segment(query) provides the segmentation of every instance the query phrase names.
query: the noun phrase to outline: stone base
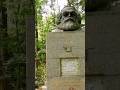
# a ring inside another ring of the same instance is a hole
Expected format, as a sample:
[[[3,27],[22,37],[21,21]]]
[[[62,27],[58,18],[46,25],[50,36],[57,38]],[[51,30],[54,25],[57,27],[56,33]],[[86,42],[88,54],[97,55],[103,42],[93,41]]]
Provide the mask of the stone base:
[[[48,90],[85,90],[85,80],[82,76],[81,80],[80,78],[69,78],[71,77],[65,78],[66,77],[62,78],[55,78],[49,81],[48,84],[48,88],[47,86]]]
[[[83,31],[72,31],[68,32],[60,32],[48,33],[47,37],[46,48],[46,58],[47,76],[47,90],[85,90],[85,77],[84,79],[85,73],[85,32]]]

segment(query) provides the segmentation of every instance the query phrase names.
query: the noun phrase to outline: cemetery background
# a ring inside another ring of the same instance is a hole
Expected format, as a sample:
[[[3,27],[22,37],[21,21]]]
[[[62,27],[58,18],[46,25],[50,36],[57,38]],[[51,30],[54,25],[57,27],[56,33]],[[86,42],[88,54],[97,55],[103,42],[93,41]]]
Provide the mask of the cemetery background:
[[[26,31],[27,31],[26,27],[26,23],[27,19],[29,16],[34,18],[34,0],[0,0],[0,90],[26,90]],[[35,85],[39,86],[43,85],[45,81],[46,74],[45,73],[45,41],[46,33],[50,31],[51,31],[55,24],[55,18],[57,14],[56,11],[57,9],[59,13],[59,9],[54,7],[55,5],[59,7],[59,5],[54,2],[61,1],[59,0],[49,0],[49,5],[48,5],[52,11],[47,18],[45,16],[43,20],[43,14],[45,14],[44,10],[43,10],[45,5],[47,4],[48,0],[35,0],[35,6],[36,14],[35,12],[36,18],[36,32],[35,30],[36,36],[35,35],[36,41],[36,60],[35,58],[36,66],[36,82],[39,82]],[[79,0],[76,1],[72,0],[68,0],[70,3],[74,5],[79,7],[79,5],[80,5],[84,6],[84,2]],[[84,14],[82,14],[83,16],[84,19]]]
[[[26,54],[25,48],[26,44],[25,46],[26,40],[25,42],[26,34],[26,22],[25,24],[26,16],[29,15],[33,15],[33,13],[35,13],[30,11],[34,11],[33,4],[34,3],[29,0],[5,0],[0,0],[0,42],[0,46],[3,48],[0,48],[0,90],[21,90],[21,89],[25,90],[26,86],[25,79],[26,81],[25,67],[26,69],[25,58],[25,52]],[[56,5],[55,1],[61,1],[59,0],[50,0],[51,2],[49,5],[52,11],[49,17],[43,19],[43,18],[42,14],[47,12],[42,11],[47,2],[47,0],[36,0],[36,61],[36,82],[39,82],[35,84],[38,86],[39,86],[43,85],[45,80],[46,75],[45,74],[45,41],[46,33],[50,31],[51,31],[55,24],[55,19],[56,15],[57,15],[55,11],[58,8],[54,8],[54,5]],[[76,6],[80,7],[80,6],[84,7],[84,0],[81,1],[77,0],[75,3],[74,0],[65,0],[68,2]],[[84,17],[85,17],[84,12],[84,10],[81,14],[84,22]],[[77,1],[81,3],[76,3]],[[58,5],[57,5],[58,7],[60,6]],[[22,77],[22,81],[21,79]]]

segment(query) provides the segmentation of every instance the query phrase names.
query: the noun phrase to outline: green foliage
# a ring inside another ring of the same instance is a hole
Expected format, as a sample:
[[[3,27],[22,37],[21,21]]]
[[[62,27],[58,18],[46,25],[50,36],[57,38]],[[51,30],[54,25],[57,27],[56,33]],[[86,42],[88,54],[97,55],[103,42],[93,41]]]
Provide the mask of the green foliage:
[[[41,11],[42,13],[42,7],[46,2],[41,1],[41,3],[40,1],[38,5],[37,1],[38,3],[38,0],[36,0],[37,5],[36,6],[36,12],[37,10],[36,15],[36,21],[37,19],[36,24],[36,30],[37,28],[36,33],[38,35],[35,35],[39,37],[36,38],[36,50],[37,48],[36,55],[36,85],[43,85],[45,83],[46,77],[46,71],[45,73],[46,67],[45,68],[46,64],[45,66],[46,62],[46,38],[47,32],[49,32],[53,29],[54,23],[53,19],[54,20],[53,16],[45,17],[42,16]],[[40,10],[41,12],[39,12]],[[40,5],[42,6],[39,6]]]
[[[45,68],[46,64],[46,34],[49,32],[51,32],[51,29],[52,31],[55,25],[55,23],[56,17],[58,13],[55,12],[56,10],[56,8],[54,8],[55,2],[57,0],[51,0],[51,5],[49,6],[54,12],[50,12],[52,13],[46,17],[42,14],[44,14],[43,9],[46,4],[49,1],[47,0],[36,0],[36,5],[35,9],[36,13],[36,85],[43,85],[45,83],[46,77],[46,66]],[[70,6],[74,6],[80,11],[82,18],[83,22],[85,20],[85,16],[84,11],[85,1],[83,0],[68,0],[68,3],[72,5]],[[83,25],[84,27],[84,22]],[[81,8],[83,9],[80,9]]]
[[[39,64],[36,69],[37,73],[36,74],[36,80],[35,84],[38,86],[44,85],[44,83],[46,80],[46,68],[44,63],[39,63]]]
[[[21,88],[25,89],[26,87],[25,88],[26,84],[26,74],[25,76],[26,70],[25,59],[25,55],[23,54],[13,54],[15,55],[6,62],[5,63],[6,68],[6,72],[5,72],[7,77],[9,81],[10,88],[14,90],[16,90],[20,88]]]

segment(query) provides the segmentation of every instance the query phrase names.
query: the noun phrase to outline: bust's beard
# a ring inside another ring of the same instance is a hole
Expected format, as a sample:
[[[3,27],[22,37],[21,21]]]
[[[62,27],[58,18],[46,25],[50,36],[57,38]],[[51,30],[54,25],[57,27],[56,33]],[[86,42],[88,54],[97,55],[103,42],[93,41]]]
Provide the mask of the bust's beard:
[[[70,20],[69,21],[63,22],[62,22],[57,26],[59,30],[60,29],[66,31],[72,31],[76,30],[80,28],[80,24],[76,22],[74,22]]]

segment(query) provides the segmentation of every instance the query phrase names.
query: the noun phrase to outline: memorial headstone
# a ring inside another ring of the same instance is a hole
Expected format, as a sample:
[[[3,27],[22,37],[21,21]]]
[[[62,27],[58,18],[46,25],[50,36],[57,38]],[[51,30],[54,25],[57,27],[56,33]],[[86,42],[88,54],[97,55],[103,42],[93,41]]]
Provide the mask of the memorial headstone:
[[[86,69],[85,71],[86,75],[85,79],[86,85],[86,90],[120,90],[120,68],[120,49],[119,44],[120,38],[119,40],[120,32],[119,28],[120,20],[120,5],[115,6],[117,7],[111,7],[111,9],[102,11],[90,12],[86,12],[87,17],[86,18],[86,38],[85,37],[86,41],[85,44],[87,52]]]
[[[80,19],[79,15],[77,11],[74,7],[66,6],[61,12],[61,17],[58,24],[57,28],[52,32],[48,33],[47,37],[46,48],[46,56],[47,62],[46,60],[47,66],[47,90],[85,90],[85,32],[81,30],[80,29]],[[73,15],[74,13],[74,17]],[[67,18],[69,19],[66,19]]]

